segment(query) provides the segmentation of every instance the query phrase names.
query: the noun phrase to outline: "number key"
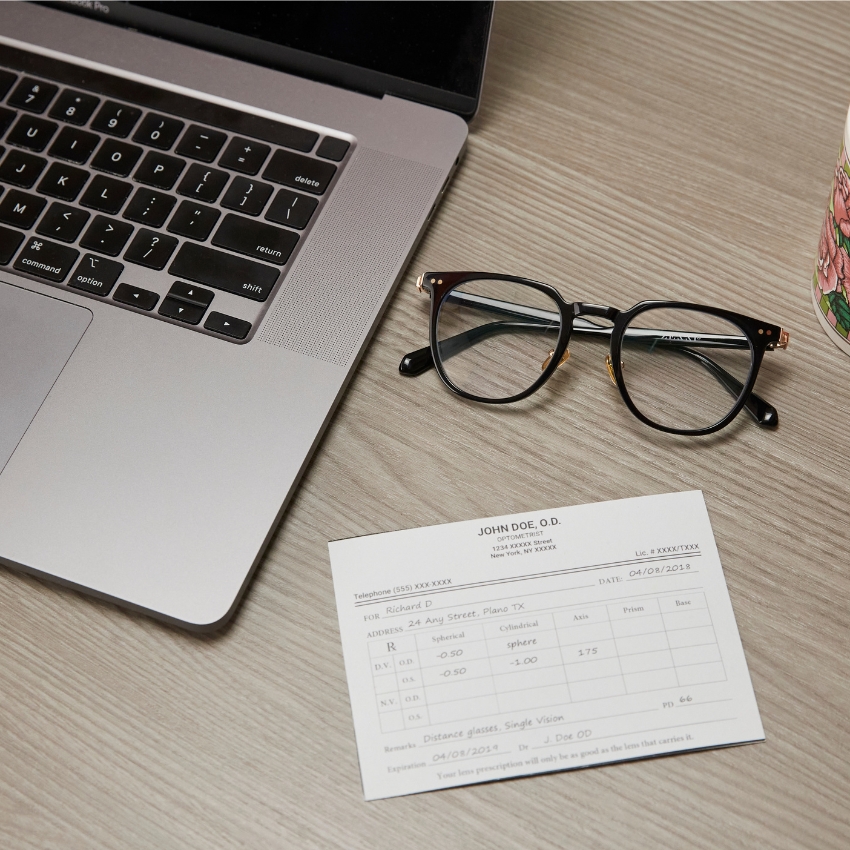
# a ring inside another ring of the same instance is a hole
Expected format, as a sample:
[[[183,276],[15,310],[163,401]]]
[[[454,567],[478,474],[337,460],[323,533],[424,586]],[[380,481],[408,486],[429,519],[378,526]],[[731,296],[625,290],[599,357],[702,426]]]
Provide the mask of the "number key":
[[[42,113],[46,108],[58,90],[58,86],[29,77],[25,77],[17,85],[7,101],[10,106],[21,108],[34,113]]]
[[[178,243],[177,239],[163,234],[140,228],[123,257],[130,262],[158,270],[163,269],[174,251]]]
[[[133,137],[133,141],[163,150],[169,150],[185,125],[182,121],[150,112],[144,119]]]
[[[87,122],[100,102],[100,99],[92,95],[66,89],[61,94],[51,109],[49,114],[51,118],[82,126]]]
[[[141,109],[112,101],[107,101],[98,112],[91,124],[93,130],[104,132],[111,135],[123,138],[129,135],[141,115]]]

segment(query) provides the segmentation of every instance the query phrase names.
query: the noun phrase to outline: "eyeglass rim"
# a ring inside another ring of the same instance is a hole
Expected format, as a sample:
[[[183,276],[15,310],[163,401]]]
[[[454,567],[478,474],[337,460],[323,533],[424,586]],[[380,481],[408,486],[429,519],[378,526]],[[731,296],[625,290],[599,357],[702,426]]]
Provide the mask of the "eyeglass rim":
[[[619,314],[612,329],[610,352],[612,369],[619,390],[625,404],[639,420],[662,432],[691,436],[707,435],[718,431],[730,424],[740,413],[754,388],[766,346],[760,349],[756,346],[752,327],[753,323],[763,330],[770,326],[734,312],[688,302],[658,301],[644,301]],[[629,394],[622,367],[621,357],[624,332],[631,322],[640,314],[656,309],[669,309],[688,310],[722,318],[739,328],[750,344],[750,365],[748,374],[738,398],[727,414],[713,424],[702,428],[678,429],[653,421],[640,410]]]
[[[525,399],[542,387],[556,370],[568,345],[572,324],[572,307],[553,286],[538,281],[501,274],[461,272],[429,273],[422,276],[423,286],[427,286],[432,291],[429,339],[434,365],[441,379],[447,387],[460,396],[469,400],[487,404],[509,404]],[[552,357],[549,363],[534,383],[521,393],[509,397],[496,399],[474,395],[458,387],[449,376],[444,368],[438,347],[437,328],[441,306],[447,294],[458,285],[479,279],[486,280],[496,280],[525,285],[543,292],[553,298],[560,314],[560,328]],[[435,278],[436,282],[430,284],[430,278]]]
[[[568,302],[554,286],[528,278],[498,273],[464,271],[460,272],[426,272],[416,281],[419,289],[427,288],[431,294],[429,331],[431,352],[435,368],[444,384],[456,394],[469,400],[487,404],[507,404],[523,400],[541,388],[556,371],[569,342],[577,307],[591,307],[601,312],[592,314],[613,320],[610,351],[615,382],[622,398],[630,412],[643,423],[662,432],[688,436],[701,436],[717,432],[731,423],[740,413],[753,391],[765,350],[780,343],[781,328],[736,312],[691,302],[660,300],[642,301],[625,310],[576,302]],[[648,310],[665,308],[693,310],[725,319],[738,327],[749,341],[751,352],[750,370],[739,397],[728,413],[714,424],[698,429],[677,429],[653,421],[638,409],[627,390],[621,365],[623,331],[635,317]],[[475,280],[496,280],[528,286],[544,293],[554,300],[560,313],[561,329],[550,361],[537,380],[523,392],[503,399],[494,399],[474,395],[458,387],[446,373],[438,348],[437,330],[440,308],[448,293],[457,286]]]

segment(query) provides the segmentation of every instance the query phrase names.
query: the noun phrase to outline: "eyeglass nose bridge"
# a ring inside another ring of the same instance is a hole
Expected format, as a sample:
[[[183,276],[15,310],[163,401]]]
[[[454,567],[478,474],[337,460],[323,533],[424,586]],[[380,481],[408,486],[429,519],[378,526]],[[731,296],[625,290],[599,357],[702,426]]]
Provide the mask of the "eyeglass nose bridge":
[[[589,315],[607,319],[611,321],[615,321],[620,311],[613,307],[580,302],[576,302],[572,304],[574,316]]]

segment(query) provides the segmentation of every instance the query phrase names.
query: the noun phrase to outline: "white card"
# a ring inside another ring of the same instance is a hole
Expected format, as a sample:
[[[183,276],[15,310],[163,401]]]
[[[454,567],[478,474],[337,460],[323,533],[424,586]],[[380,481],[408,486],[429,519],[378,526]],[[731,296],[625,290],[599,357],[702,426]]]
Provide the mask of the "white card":
[[[702,493],[693,491],[570,507],[375,535],[329,543],[343,649],[365,796],[369,800],[493,780],[763,740],[764,733]]]

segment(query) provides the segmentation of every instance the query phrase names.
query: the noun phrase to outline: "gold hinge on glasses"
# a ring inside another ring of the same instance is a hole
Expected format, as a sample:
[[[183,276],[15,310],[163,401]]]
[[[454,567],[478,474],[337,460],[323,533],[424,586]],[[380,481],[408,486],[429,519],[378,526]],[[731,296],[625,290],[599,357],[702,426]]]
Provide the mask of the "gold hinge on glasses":
[[[617,383],[610,354],[605,356],[605,361],[608,373],[611,380],[614,385],[617,386]],[[624,363],[621,360],[621,369]]]
[[[783,329],[780,328],[778,340],[769,342],[766,346],[767,350],[787,349],[790,337],[789,333]],[[765,332],[761,329],[757,332],[761,334]],[[768,330],[767,335],[771,335],[772,331]]]
[[[551,362],[554,355],[554,349],[551,349],[548,353],[548,355],[542,364],[541,371],[545,371]],[[566,349],[561,359],[556,368],[558,368],[562,365],[569,359],[570,355],[569,349]]]
[[[423,291],[423,281],[424,275],[420,274],[416,281],[416,285],[417,291],[421,294]]]

